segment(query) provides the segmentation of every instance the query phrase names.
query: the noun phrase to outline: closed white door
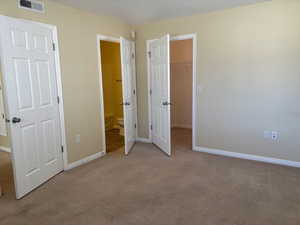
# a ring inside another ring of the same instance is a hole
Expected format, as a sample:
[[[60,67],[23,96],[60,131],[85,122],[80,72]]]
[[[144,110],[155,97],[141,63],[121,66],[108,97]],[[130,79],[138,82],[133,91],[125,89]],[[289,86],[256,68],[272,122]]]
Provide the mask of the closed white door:
[[[1,34],[2,62],[4,81],[8,110],[8,117],[11,134],[12,148],[12,154],[14,169],[16,192],[17,198],[20,198],[63,170],[63,161],[61,147],[61,139],[58,96],[55,59],[53,44],[53,30],[47,26],[39,24],[1,16],[0,18]]]
[[[160,148],[165,153],[170,156],[171,154],[171,143],[170,110],[170,59],[169,48],[170,38],[168,34],[159,39],[154,40],[150,42],[149,47],[149,62],[151,89],[151,114],[152,142]]]
[[[121,38],[121,54],[122,74],[123,96],[124,125],[125,133],[125,154],[127,155],[133,147],[135,143],[136,139],[137,131],[136,126],[137,128],[137,115],[136,92],[136,82],[135,59],[135,42],[131,41]]]

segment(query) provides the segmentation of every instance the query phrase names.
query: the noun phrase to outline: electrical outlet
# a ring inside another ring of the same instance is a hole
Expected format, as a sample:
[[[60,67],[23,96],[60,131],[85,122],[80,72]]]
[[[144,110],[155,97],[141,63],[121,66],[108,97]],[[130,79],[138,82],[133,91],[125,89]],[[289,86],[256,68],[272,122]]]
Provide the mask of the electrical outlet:
[[[278,140],[278,131],[264,131],[264,137],[265,139],[269,139],[274,141]]]
[[[81,138],[80,134],[77,134],[75,138],[76,143],[80,143],[81,142]]]
[[[272,140],[277,140],[278,138],[278,132],[276,131],[272,131],[271,133],[272,135],[271,136]]]

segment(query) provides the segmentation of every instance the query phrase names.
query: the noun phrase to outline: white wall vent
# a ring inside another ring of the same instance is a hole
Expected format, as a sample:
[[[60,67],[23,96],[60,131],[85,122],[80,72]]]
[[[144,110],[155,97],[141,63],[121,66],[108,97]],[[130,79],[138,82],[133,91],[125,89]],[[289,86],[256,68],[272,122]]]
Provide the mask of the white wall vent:
[[[19,8],[21,8],[37,12],[43,13],[44,11],[44,3],[40,2],[41,1],[31,0],[19,0]]]

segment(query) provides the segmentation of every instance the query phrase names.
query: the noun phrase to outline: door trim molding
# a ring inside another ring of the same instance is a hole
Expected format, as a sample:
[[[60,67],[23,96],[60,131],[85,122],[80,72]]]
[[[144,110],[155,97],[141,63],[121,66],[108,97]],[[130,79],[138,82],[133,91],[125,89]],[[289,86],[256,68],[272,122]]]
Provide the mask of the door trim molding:
[[[197,76],[196,78],[197,70],[197,34],[195,33],[191,33],[193,34],[178,35],[178,36],[171,37],[171,41],[181,40],[185,40],[192,39],[193,43],[193,65],[192,78],[193,82],[192,93],[192,148],[193,150],[196,146],[196,125],[197,123],[196,118],[196,114],[197,104],[196,99],[197,91],[196,93],[197,87]]]
[[[193,78],[192,97],[192,149],[196,149],[196,126],[197,122],[196,117],[196,112],[197,106],[196,97],[197,91],[196,93],[197,85],[197,80],[196,76],[197,72],[196,73],[197,67],[197,35],[196,33],[192,33],[190,34],[186,34],[182,35],[174,36],[170,38],[170,41],[181,40],[185,40],[192,39],[193,41],[193,69],[192,74]],[[149,134],[148,138],[152,144],[152,134],[151,125],[152,121],[151,114],[151,109],[152,107],[150,90],[151,90],[150,66],[150,59],[148,55],[148,54],[150,47],[151,42],[152,42],[158,39],[153,39],[151,40],[147,40],[146,43],[147,47],[146,51],[147,65],[147,77],[148,85],[147,83],[148,99],[148,116],[149,120],[148,129]]]
[[[61,131],[62,144],[64,148],[63,155],[64,167],[65,171],[68,166],[68,153],[67,149],[66,132],[65,126],[64,109],[63,89],[62,84],[61,70],[60,57],[60,51],[58,37],[57,27],[50,25],[46,25],[52,27],[53,31],[53,40],[56,46],[55,55],[56,72],[58,95],[60,99],[59,108],[60,119]]]
[[[106,147],[106,143],[105,124],[104,103],[104,99],[103,82],[103,78],[101,60],[101,46],[100,41],[107,41],[111,42],[120,43],[121,42],[121,38],[116,38],[111,36],[101,35],[103,34],[97,34],[96,37],[97,44],[96,42],[98,59],[97,61],[98,67],[99,88],[100,100],[100,116],[102,136],[102,150],[104,153],[105,155],[107,152]],[[124,129],[125,131],[125,126]]]
[[[147,68],[147,84],[148,108],[148,138],[144,138],[147,139],[152,143],[152,132],[151,128],[152,120],[152,115],[151,111],[152,107],[151,98],[151,90],[152,86],[151,85],[150,68],[150,56],[149,58],[150,44],[154,41],[158,39],[153,39],[151,40],[147,40],[146,43],[146,50]]]

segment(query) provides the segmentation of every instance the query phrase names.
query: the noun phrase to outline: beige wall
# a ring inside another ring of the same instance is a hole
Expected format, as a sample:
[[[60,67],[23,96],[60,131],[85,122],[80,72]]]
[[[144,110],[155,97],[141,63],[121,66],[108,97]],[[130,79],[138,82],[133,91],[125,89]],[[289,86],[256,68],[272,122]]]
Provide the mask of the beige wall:
[[[45,1],[45,8],[46,12],[44,14],[36,13],[17,8],[17,1],[11,0],[1,0],[0,7],[0,14],[15,17],[56,25],[58,29],[58,34],[60,49],[63,91],[65,115],[68,155],[69,162],[73,162],[80,159],[103,150],[101,148],[103,142],[100,127],[100,106],[98,64],[98,59],[96,41],[96,34],[100,34],[109,35],[117,37],[122,36],[128,37],[131,29],[131,27],[119,20],[111,17],[99,16],[49,1]],[[77,144],[75,140],[76,133],[81,135],[81,143]]]
[[[174,127],[188,128],[192,128],[192,82],[193,78],[192,73],[193,63],[192,65],[193,57],[193,43],[192,39],[187,40],[171,41],[170,46],[170,58],[171,66],[170,64],[171,78],[171,100],[172,104],[171,111],[171,126]]]
[[[148,115],[146,57],[146,40],[156,38],[166,33],[173,35],[193,33],[197,33],[198,40],[197,77],[197,105],[196,144],[200,146],[223,149],[232,151],[300,161],[300,141],[298,137],[300,132],[300,105],[298,104],[300,96],[300,69],[299,65],[300,51],[300,0],[274,0],[273,1],[211,13],[162,21],[137,27],[137,65],[139,137],[148,137]],[[110,17],[98,16],[49,1],[45,1],[46,10],[45,14],[34,13],[17,8],[16,1],[8,0],[1,0],[0,9],[0,14],[57,25],[58,29],[61,58],[63,90],[65,105],[65,115],[69,161],[72,162],[97,152],[101,151],[100,108],[99,83],[97,63],[96,34],[100,33],[117,37],[121,35],[128,36],[131,27],[119,20]],[[279,130],[279,140],[275,142],[263,139],[263,130]],[[81,134],[81,144],[75,144],[75,134]]]
[[[196,144],[200,146],[291,160],[300,161],[300,135],[300,68],[299,64],[300,54],[300,0],[274,0],[273,1],[211,13],[162,21],[137,27],[137,59],[138,105],[139,137],[148,138],[148,106],[147,93],[146,40],[156,38],[167,33],[174,35],[193,33],[197,33],[197,105]],[[270,130],[279,131],[279,140],[274,142],[263,138],[263,130]]]
[[[117,118],[123,117],[123,106],[120,104],[123,102],[122,95],[121,61],[120,50],[120,44],[112,42],[105,41],[101,41],[101,58],[103,86],[104,96],[104,107],[105,117],[110,117],[110,116],[114,117],[114,121],[115,123]]]

